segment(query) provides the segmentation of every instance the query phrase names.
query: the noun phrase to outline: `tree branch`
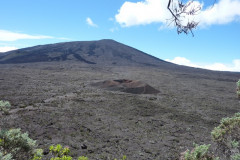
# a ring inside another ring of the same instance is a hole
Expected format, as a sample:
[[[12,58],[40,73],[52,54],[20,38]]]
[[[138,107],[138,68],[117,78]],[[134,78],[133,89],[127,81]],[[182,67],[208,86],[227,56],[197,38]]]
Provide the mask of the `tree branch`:
[[[193,1],[190,1],[185,4],[179,1],[177,1],[177,5],[175,6],[173,6],[174,0],[169,0],[168,3],[167,9],[169,10],[172,16],[171,21],[172,19],[171,23],[174,22],[174,25],[177,29],[177,34],[184,33],[186,34],[191,33],[193,37],[194,35],[192,30],[197,27],[197,26],[199,23],[193,20],[189,22],[189,20],[187,24],[185,24],[183,23],[181,19],[184,19],[186,15],[189,16],[189,15],[193,16],[197,14],[201,9],[201,7],[200,5],[196,6],[191,6],[193,3]],[[192,8],[189,8],[190,7]]]
[[[177,29],[177,34],[184,33],[186,34],[191,33],[194,37],[193,30],[194,29],[198,26],[199,22],[195,22],[197,21],[187,19],[188,21],[186,24],[186,17],[190,16],[194,16],[198,14],[198,12],[202,9],[200,5],[195,6],[193,0],[189,0],[188,2],[184,4],[181,0],[181,3],[180,0],[169,0],[168,3],[167,8],[170,12],[172,16],[170,20],[169,26],[172,23],[174,23],[174,25]],[[216,1],[216,0],[213,1],[212,7],[215,5]],[[173,5],[175,1],[176,5]],[[185,24],[184,22],[185,19]]]

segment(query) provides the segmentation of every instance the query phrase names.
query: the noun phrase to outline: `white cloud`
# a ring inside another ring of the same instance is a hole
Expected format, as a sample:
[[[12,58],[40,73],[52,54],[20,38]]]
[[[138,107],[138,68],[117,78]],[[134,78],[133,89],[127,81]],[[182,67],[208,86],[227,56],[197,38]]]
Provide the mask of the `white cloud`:
[[[174,63],[180,65],[190,66],[191,67],[202,68],[202,67],[193,63],[189,60],[183,57],[176,57],[172,60],[168,59],[166,59],[166,61]]]
[[[14,47],[6,46],[4,47],[0,47],[0,52],[5,52],[18,49],[19,48]]]
[[[87,17],[89,18],[86,18],[86,21],[88,25],[94,27],[98,27],[98,25],[93,22],[91,18]]]
[[[41,35],[37,35],[37,36],[26,34],[13,32],[5,30],[0,30],[0,41],[14,41],[22,39],[50,39],[55,37]]]
[[[167,10],[167,8],[168,0],[144,0],[146,1],[137,2],[135,3],[126,1],[121,7],[118,12],[119,12],[115,17],[116,20],[121,26],[126,27],[137,25],[143,25],[152,23],[157,22],[166,22],[167,16],[168,18],[170,17],[170,13]]]
[[[167,8],[168,0],[144,0],[144,1],[133,3],[135,2],[130,2],[126,1],[117,12],[119,13],[115,15],[115,20],[123,27],[128,27],[138,25],[144,25],[154,23],[163,23],[163,25],[166,25],[167,19],[171,18],[171,14]],[[240,0],[221,0],[213,6],[209,6],[207,9],[203,10],[196,16],[189,16],[185,15],[186,19],[186,23],[189,19],[193,19],[200,22],[200,26],[212,25],[215,24],[224,24],[229,23],[236,20],[240,18]],[[199,5],[203,6],[202,2],[196,1],[191,5]]]
[[[202,65],[197,63],[194,63],[187,59],[183,57],[176,57],[172,60],[166,59],[166,61],[181,65],[189,66],[191,67],[207,69],[211,70],[222,71],[233,71],[240,72],[240,59],[237,59],[233,60],[231,64],[217,63],[210,64],[206,65]]]
[[[240,0],[220,0],[219,3],[216,4],[212,7],[207,8],[207,9],[202,11],[198,18],[200,22],[200,25],[204,26],[208,25],[217,24],[224,24],[229,23],[235,21],[240,18]]]

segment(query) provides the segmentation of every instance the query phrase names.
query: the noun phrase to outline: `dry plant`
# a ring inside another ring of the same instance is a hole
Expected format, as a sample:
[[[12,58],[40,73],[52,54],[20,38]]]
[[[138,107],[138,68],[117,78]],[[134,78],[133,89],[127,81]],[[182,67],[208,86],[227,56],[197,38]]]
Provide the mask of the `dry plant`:
[[[176,28],[177,28],[177,34],[184,33],[186,34],[191,33],[193,37],[194,35],[192,30],[197,27],[197,25],[200,23],[193,19],[191,20],[187,17],[191,16],[195,16],[200,13],[200,12],[202,8],[200,4],[197,4],[192,1],[193,0],[186,2],[188,3],[183,3],[182,1],[176,0],[169,0],[168,5],[167,7],[170,12],[173,18],[169,19],[169,25],[171,25],[173,23]]]

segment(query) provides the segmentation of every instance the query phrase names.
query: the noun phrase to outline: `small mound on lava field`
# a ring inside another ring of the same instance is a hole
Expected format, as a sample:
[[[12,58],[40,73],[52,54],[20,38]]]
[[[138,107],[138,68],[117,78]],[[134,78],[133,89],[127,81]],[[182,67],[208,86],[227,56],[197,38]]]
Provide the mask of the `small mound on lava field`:
[[[101,82],[94,83],[93,86],[94,86],[108,90],[114,91],[118,91],[135,94],[156,94],[160,92],[158,90],[143,82],[136,80],[118,79],[120,80],[108,80]]]

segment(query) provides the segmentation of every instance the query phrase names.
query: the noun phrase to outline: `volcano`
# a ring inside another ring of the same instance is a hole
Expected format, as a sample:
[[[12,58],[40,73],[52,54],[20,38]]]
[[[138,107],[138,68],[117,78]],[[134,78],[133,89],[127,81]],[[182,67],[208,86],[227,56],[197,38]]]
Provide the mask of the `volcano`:
[[[61,43],[45,45],[41,45],[22,49],[17,50],[8,52],[1,56],[0,57],[0,64],[13,63],[27,63],[38,62],[71,61],[75,61],[81,63],[89,64],[108,65],[141,65],[160,66],[159,62],[167,64],[168,62],[163,61],[157,58],[147,54],[143,52],[128,46],[120,43],[113,40],[101,40],[97,41],[81,41]]]

